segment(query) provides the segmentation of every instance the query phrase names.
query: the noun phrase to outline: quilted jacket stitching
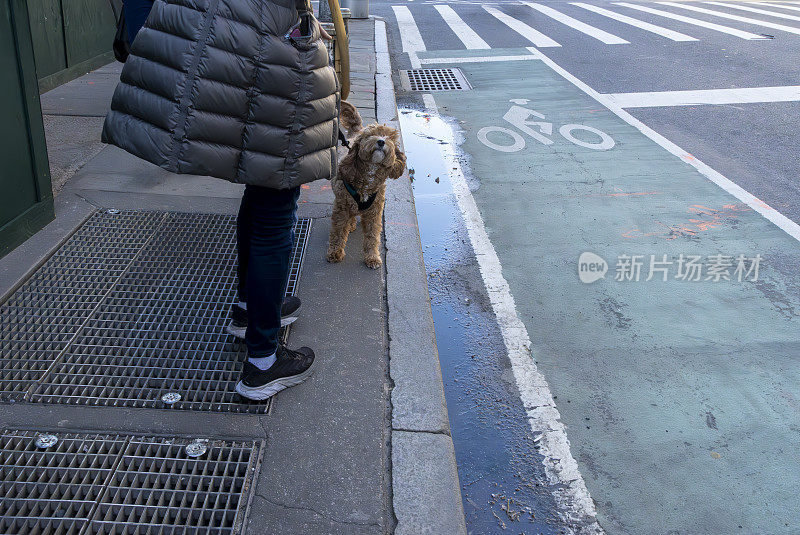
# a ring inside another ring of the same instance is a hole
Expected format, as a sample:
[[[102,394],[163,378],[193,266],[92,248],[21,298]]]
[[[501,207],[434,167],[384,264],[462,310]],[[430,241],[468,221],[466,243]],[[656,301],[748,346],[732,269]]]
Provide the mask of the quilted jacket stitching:
[[[193,49],[192,62],[187,74],[182,96],[179,102],[178,109],[180,113],[177,122],[173,139],[180,143],[178,151],[173,152],[174,156],[173,166],[178,169],[183,158],[186,146],[186,142],[180,142],[180,138],[184,138],[189,117],[189,112],[193,90],[199,78],[197,74],[206,44],[210,35],[218,6],[220,0],[211,0],[203,19],[201,33]]]

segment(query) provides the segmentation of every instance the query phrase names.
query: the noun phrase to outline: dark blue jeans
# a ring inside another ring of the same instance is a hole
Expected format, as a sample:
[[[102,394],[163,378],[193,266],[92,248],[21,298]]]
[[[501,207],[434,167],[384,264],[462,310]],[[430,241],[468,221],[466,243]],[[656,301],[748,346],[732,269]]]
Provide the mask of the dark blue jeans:
[[[126,26],[129,38],[129,42],[133,43],[138,32],[144,24],[153,5],[154,0],[124,0],[124,11]]]
[[[281,317],[281,307],[288,279],[293,241],[293,227],[296,221],[297,202],[300,194],[300,187],[280,190],[248,185],[244,192],[237,222],[238,262],[238,293],[240,301],[247,302],[248,324],[245,339],[249,355],[258,358],[272,355],[277,349]]]

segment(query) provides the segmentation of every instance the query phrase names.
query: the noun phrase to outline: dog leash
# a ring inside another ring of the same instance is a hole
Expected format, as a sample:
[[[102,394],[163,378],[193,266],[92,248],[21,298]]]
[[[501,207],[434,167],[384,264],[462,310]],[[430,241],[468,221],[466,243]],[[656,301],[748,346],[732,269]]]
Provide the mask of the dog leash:
[[[358,207],[359,212],[362,212],[370,208],[374,202],[377,196],[377,192],[373,193],[365,202],[360,200],[360,196],[353,186],[346,181],[342,180],[347,191],[356,203]],[[342,145],[349,149],[351,145],[340,128],[337,134]]]
[[[349,149],[350,148],[350,144],[342,130],[340,129],[339,128],[338,133],[339,140],[343,146]]]

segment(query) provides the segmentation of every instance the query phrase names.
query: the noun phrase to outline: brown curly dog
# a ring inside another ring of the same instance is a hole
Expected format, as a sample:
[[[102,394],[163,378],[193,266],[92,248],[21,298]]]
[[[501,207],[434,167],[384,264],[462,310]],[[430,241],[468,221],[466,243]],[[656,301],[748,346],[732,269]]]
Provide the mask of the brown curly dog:
[[[396,179],[403,175],[406,163],[406,157],[399,147],[399,131],[384,125],[372,124],[362,129],[352,141],[349,151],[340,163],[338,176],[332,181],[332,189],[335,195],[327,256],[328,262],[341,262],[345,257],[345,247],[349,235],[356,227],[356,217],[360,216],[364,234],[363,251],[365,264],[371,268],[376,269],[382,265],[380,250],[383,211],[385,199],[385,183],[388,178]]]

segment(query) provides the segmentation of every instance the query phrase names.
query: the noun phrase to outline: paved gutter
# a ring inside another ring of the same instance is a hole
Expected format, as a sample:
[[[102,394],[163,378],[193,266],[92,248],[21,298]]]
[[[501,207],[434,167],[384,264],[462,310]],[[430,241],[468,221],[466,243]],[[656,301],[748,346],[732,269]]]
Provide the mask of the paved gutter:
[[[466,528],[454,451],[447,413],[419,231],[410,181],[405,177],[389,183],[384,216],[387,254],[387,290],[389,310],[390,374],[393,384],[392,396],[392,442],[393,502],[398,534],[449,534],[466,533]],[[399,128],[385,22],[377,19],[376,30],[378,121]]]

